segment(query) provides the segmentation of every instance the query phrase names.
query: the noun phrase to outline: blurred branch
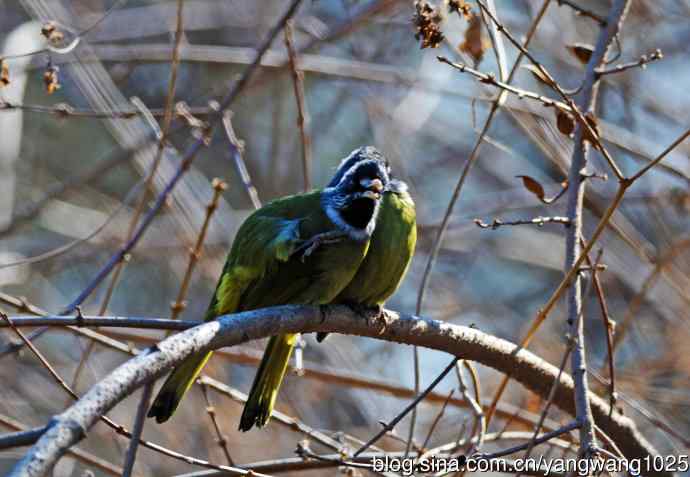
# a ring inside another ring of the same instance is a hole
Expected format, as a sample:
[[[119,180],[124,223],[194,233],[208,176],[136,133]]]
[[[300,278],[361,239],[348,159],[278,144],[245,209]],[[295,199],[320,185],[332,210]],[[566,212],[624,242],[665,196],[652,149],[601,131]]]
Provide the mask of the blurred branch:
[[[65,244],[48,251],[33,256],[27,257],[11,262],[0,263],[0,269],[30,264],[38,263],[59,256],[68,252],[78,245],[87,242],[102,232],[126,207],[132,201],[143,182],[144,181],[140,181],[131,188],[118,206],[107,216],[103,222],[83,237],[75,239]]]
[[[72,52],[79,44],[80,40],[86,36],[103,22],[110,14],[121,6],[127,0],[116,0],[109,9],[88,27],[76,33],[71,31],[71,29],[64,25],[58,25],[52,21],[50,27],[54,29],[58,28],[68,30],[73,34],[73,38],[66,44],[64,40],[64,35],[60,31],[59,41],[55,44],[48,38],[50,42],[46,47],[41,49],[12,55],[4,56],[3,59],[8,60],[39,55],[45,53],[67,54]],[[41,32],[44,36],[49,37],[46,33],[46,26],[45,24]]]
[[[564,5],[574,10],[577,15],[590,18],[598,22],[602,27],[606,25],[607,20],[601,16],[593,12],[578,5],[575,1],[569,0],[556,0],[559,6],[563,6]]]
[[[667,251],[657,258],[653,269],[645,279],[640,289],[629,302],[628,308],[623,318],[616,326],[612,347],[614,356],[616,350],[628,332],[633,320],[637,314],[638,310],[643,303],[647,294],[655,284],[658,278],[665,268],[680,254],[690,248],[690,237],[684,237],[671,245]]]
[[[67,178],[66,180],[52,184],[45,189],[47,189],[39,199],[31,203],[22,205],[18,207],[12,218],[12,222],[5,228],[0,231],[0,238],[15,231],[17,227],[37,216],[40,212],[50,201],[63,195],[72,190],[77,190],[84,185],[103,178],[114,168],[131,160],[132,156],[126,150],[126,153],[117,153],[113,149],[104,160],[96,160],[94,166],[88,167]]]
[[[30,475],[37,475],[54,464],[55,460],[80,439],[99,417],[138,387],[160,376],[193,352],[201,352],[282,333],[309,332],[321,331],[351,334],[414,344],[451,353],[461,359],[469,359],[492,367],[504,373],[512,373],[516,380],[540,395],[546,395],[556,379],[558,370],[530,352],[504,340],[488,335],[474,329],[387,311],[377,320],[366,320],[347,307],[340,306],[320,307],[298,306],[284,306],[223,316],[216,321],[208,322],[168,338],[120,366],[97,384],[75,404],[52,420],[48,430],[18,464],[11,475],[19,475],[25,471]],[[592,409],[598,425],[618,443],[627,458],[651,456],[657,453],[636,430],[633,422],[614,411],[608,418],[609,405],[596,396],[590,395]],[[574,410],[573,393],[574,383],[568,375],[563,374],[553,403],[571,414]],[[39,463],[35,458],[38,452],[42,457]],[[666,475],[663,471],[652,475]]]

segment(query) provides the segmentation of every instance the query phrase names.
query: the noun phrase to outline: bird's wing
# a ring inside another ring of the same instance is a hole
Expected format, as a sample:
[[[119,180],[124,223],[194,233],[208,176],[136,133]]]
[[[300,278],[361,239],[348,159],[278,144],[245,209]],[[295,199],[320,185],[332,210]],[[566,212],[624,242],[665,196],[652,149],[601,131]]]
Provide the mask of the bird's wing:
[[[277,270],[281,263],[287,262],[294,251],[301,242],[299,230],[300,226],[300,219],[289,219],[258,214],[254,214],[247,219],[238,232],[218,283],[211,307],[213,317],[239,310],[242,297],[249,287]]]

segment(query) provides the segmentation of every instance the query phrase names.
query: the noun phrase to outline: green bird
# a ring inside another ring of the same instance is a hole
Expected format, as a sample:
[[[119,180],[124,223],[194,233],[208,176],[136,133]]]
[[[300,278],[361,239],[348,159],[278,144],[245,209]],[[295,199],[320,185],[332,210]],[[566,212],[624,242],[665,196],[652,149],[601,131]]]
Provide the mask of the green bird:
[[[208,321],[225,314],[285,304],[321,305],[330,303],[352,279],[367,252],[379,210],[382,192],[388,183],[388,174],[378,157],[362,157],[357,164],[324,189],[278,199],[257,210],[247,218],[238,231],[204,320]],[[270,339],[256,375],[241,417],[239,429],[247,432],[254,424],[262,428],[268,421],[298,335],[284,334]],[[211,352],[190,356],[173,370],[161,388],[148,413],[160,423],[169,419],[211,355]],[[324,246],[320,238],[335,234],[339,236],[338,241],[330,240]]]
[[[408,270],[415,248],[417,238],[415,205],[408,191],[407,184],[401,180],[391,179],[385,188],[380,209],[368,251],[353,280],[334,298],[334,303],[343,303],[359,308],[375,308],[380,312],[386,300],[395,293]],[[366,157],[376,157],[380,160],[384,157],[372,147],[361,148],[359,154],[354,153],[342,161],[329,185],[335,184],[351,169],[359,164]],[[322,341],[328,333],[317,333],[317,340]],[[384,166],[390,175],[390,168],[385,161]]]

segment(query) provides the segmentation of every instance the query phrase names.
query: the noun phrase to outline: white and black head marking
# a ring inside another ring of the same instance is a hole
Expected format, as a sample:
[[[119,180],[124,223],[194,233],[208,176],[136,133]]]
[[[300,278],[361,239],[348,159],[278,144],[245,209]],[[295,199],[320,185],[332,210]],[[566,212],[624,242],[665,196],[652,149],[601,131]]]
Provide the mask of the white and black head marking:
[[[355,240],[365,240],[371,237],[375,227],[381,197],[389,182],[388,164],[382,154],[371,146],[357,149],[342,161],[334,177],[323,192],[323,203],[324,209],[333,223]]]

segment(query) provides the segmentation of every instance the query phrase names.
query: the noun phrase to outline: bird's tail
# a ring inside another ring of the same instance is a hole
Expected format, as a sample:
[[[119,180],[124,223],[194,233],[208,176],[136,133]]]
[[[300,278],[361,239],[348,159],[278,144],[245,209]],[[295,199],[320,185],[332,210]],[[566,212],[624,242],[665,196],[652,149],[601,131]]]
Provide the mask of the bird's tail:
[[[268,422],[276,400],[277,395],[289,362],[290,356],[298,338],[297,334],[286,334],[272,337],[269,342],[259,367],[242,414],[239,427],[240,431],[249,431],[253,426],[262,427]]]
[[[191,355],[175,368],[164,383],[149,410],[148,417],[155,417],[156,421],[160,423],[167,421],[175,411],[186,392],[192,385],[206,363],[211,356],[213,352],[209,352],[196,355]]]

